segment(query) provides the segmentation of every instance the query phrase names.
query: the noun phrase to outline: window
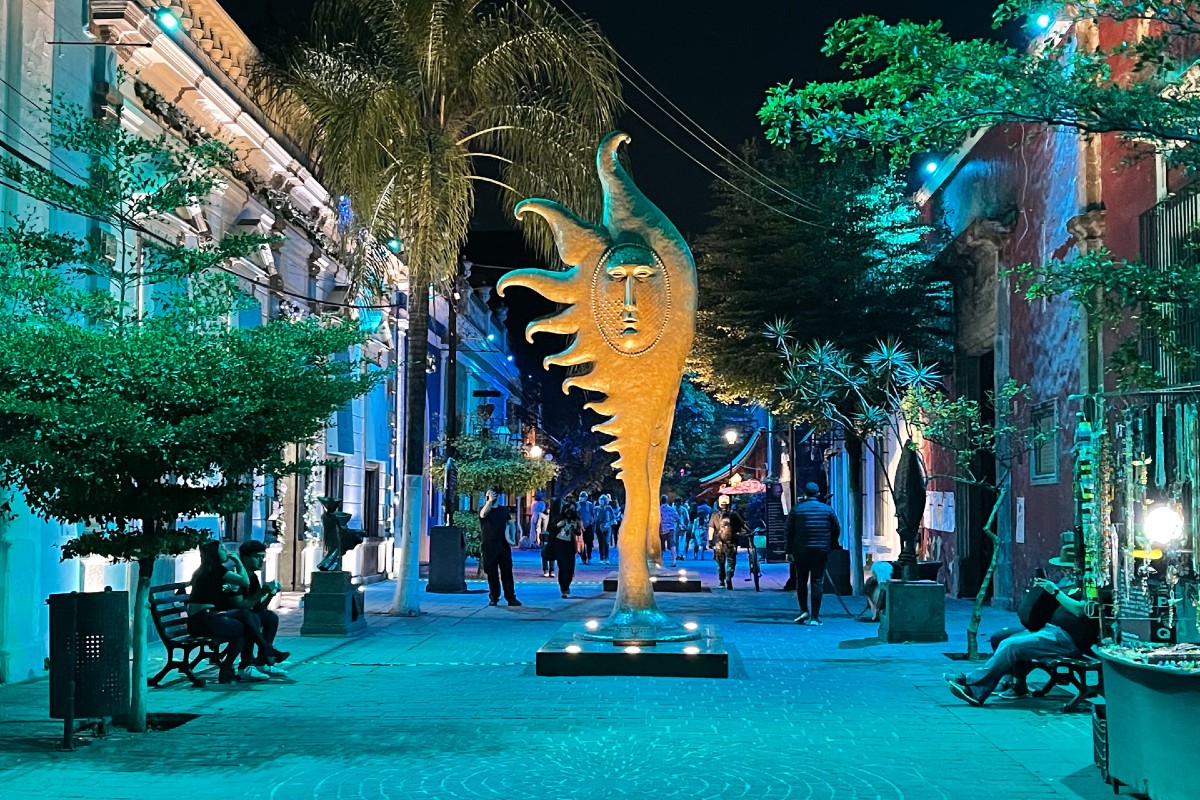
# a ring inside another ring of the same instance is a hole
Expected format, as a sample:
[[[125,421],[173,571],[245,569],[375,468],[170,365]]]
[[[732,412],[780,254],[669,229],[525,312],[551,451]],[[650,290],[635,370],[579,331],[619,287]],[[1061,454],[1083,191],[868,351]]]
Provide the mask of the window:
[[[324,496],[333,499],[344,499],[344,466],[343,462],[337,462],[332,464],[327,464],[324,469]]]
[[[362,515],[364,534],[369,537],[379,537],[379,499],[380,473],[377,468],[370,468],[365,471],[364,480],[364,491]]]
[[[1031,457],[1031,483],[1036,484],[1053,484],[1059,482],[1058,467],[1059,456],[1058,447],[1057,401],[1048,401],[1034,406],[1031,412],[1030,426],[1033,439]]]

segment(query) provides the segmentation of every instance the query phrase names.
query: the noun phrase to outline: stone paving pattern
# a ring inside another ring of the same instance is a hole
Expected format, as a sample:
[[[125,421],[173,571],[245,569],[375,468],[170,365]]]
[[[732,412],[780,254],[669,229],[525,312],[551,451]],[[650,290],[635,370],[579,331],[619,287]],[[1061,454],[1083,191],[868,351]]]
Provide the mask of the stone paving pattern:
[[[685,618],[719,626],[731,651],[731,676],[728,680],[651,678],[538,678],[533,671],[534,651],[565,622],[607,615],[613,595],[600,592],[600,580],[614,568],[581,565],[571,600],[560,599],[555,581],[541,577],[535,552],[517,552],[519,608],[488,607],[484,582],[471,580],[468,595],[424,595],[420,618],[389,618],[392,583],[367,587],[368,633],[350,640],[298,636],[300,613],[283,616],[280,645],[293,652],[289,680],[225,687],[213,683],[199,690],[178,679],[150,692],[149,711],[200,715],[179,728],[139,735],[120,731],[100,740],[83,733],[78,751],[60,754],[61,723],[47,718],[47,681],[0,686],[0,799],[5,800],[147,800],[200,797],[213,800],[398,800],[402,798],[598,800],[602,798],[760,798],[764,800],[965,800],[993,795],[1022,799],[1112,797],[1093,764],[1090,715],[1060,713],[1064,696],[970,707],[949,695],[940,675],[957,667],[944,653],[963,650],[969,603],[948,601],[948,645],[886,645],[875,640],[876,625],[855,621],[827,594],[823,628],[794,625],[795,595],[781,591],[787,565],[766,565],[762,593],[755,593],[741,564],[734,591],[658,595],[661,608]],[[988,609],[980,635],[1015,621],[1012,615]],[[714,564],[698,562],[707,586],[716,586]],[[853,613],[863,609],[862,598],[844,598]],[[152,667],[164,654],[155,641]]]

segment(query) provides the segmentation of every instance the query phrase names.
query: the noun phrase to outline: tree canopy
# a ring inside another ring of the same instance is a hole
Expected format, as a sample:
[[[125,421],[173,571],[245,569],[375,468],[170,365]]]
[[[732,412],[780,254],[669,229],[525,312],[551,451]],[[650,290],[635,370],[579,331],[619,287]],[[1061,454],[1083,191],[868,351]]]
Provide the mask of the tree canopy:
[[[994,27],[1020,23],[1034,40],[1029,48],[983,39],[957,41],[943,31],[941,23],[887,22],[871,14],[840,21],[829,29],[822,53],[839,61],[847,78],[795,87],[790,82],[771,89],[759,114],[769,141],[777,145],[811,143],[829,157],[852,150],[870,154],[885,150],[895,167],[907,168],[914,154],[951,151],[980,128],[1007,123],[1035,123],[1093,134],[1116,132],[1154,147],[1173,163],[1195,168],[1200,162],[1200,152],[1186,145],[1200,142],[1200,97],[1182,88],[1200,33],[1200,3],[1151,0],[1096,0],[1084,4],[1059,0],[1006,0],[994,13]],[[1134,22],[1125,36],[1096,38],[1094,24]],[[1072,25],[1078,36],[1060,35]],[[1048,23],[1042,31],[1035,20],[1041,17]]]
[[[745,158],[792,200],[744,172],[729,175],[730,185],[714,184],[718,201],[709,231],[695,242],[701,297],[692,365],[702,386],[724,402],[753,402],[768,408],[778,408],[779,359],[774,346],[763,333],[769,324],[785,320],[794,339],[805,342],[831,340],[852,352],[863,353],[880,339],[896,335],[931,359],[945,355],[951,324],[950,289],[933,258],[939,247],[938,227],[925,223],[899,183],[862,164],[822,164],[814,150],[757,152],[746,148]]]
[[[261,303],[240,290],[235,277],[222,271],[232,258],[248,258],[270,240],[237,234],[185,246],[157,237],[147,226],[180,206],[203,202],[232,161],[233,153],[215,140],[189,145],[167,139],[144,139],[123,128],[118,117],[97,119],[79,107],[54,100],[47,110],[53,146],[85,155],[94,168],[75,179],[6,157],[0,163],[6,175],[28,193],[78,217],[103,223],[102,233],[89,237],[50,232],[32,220],[7,220],[0,232],[0,439],[0,478],[21,488],[34,511],[70,522],[95,522],[113,526],[118,539],[135,519],[165,529],[179,516],[242,510],[251,500],[254,473],[281,473],[292,468],[283,460],[283,446],[315,437],[335,410],[382,379],[356,361],[332,359],[364,339],[354,320],[329,318],[278,320],[253,328],[231,327],[231,315]],[[135,559],[157,555],[144,541],[129,554],[110,542],[104,555]]]

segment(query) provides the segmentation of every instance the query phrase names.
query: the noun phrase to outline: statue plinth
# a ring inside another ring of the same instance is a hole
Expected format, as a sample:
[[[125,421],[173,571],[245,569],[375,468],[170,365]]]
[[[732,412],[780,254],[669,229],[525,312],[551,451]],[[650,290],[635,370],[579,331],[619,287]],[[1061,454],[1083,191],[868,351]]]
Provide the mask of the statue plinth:
[[[363,593],[351,583],[351,576],[347,571],[329,572],[316,571],[311,573],[309,590],[303,597],[304,620],[301,629],[301,635],[347,636],[359,633],[365,630],[364,602]]]
[[[879,629],[879,638],[887,643],[922,642],[927,643],[948,641],[945,626],[945,585],[932,581],[907,581],[893,580],[885,584],[886,596]]]
[[[728,652],[715,626],[706,626],[695,631],[686,631],[690,638],[676,641],[666,641],[660,638],[655,642],[597,640],[584,624],[572,623],[564,626],[537,651],[534,670],[538,676],[623,676],[725,678],[729,677]],[[656,636],[666,632],[660,629],[655,631]]]

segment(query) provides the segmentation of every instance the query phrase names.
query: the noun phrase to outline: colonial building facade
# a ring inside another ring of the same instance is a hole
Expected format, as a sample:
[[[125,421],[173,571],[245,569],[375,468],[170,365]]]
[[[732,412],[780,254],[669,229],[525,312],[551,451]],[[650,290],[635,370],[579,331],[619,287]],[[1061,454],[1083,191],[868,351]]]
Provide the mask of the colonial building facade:
[[[152,235],[186,243],[237,231],[278,236],[278,244],[229,265],[259,304],[230,322],[249,327],[277,317],[332,312],[354,316],[369,334],[364,353],[382,369],[400,366],[407,332],[406,271],[399,256],[391,263],[390,286],[382,300],[351,293],[352,279],[337,258],[339,233],[349,212],[347,199],[332,196],[312,172],[309,158],[247,92],[247,65],[254,56],[253,46],[215,1],[191,0],[161,6],[132,0],[46,3],[23,0],[0,0],[0,41],[4,41],[0,138],[9,150],[51,165],[37,103],[47,89],[97,113],[118,113],[125,127],[147,137],[166,135],[188,140],[210,135],[230,145],[238,156],[234,172],[206,204],[185,208],[150,226]],[[340,462],[285,481],[260,480],[255,500],[244,512],[226,518],[189,520],[228,541],[259,539],[271,542],[266,577],[280,579],[286,589],[303,590],[316,561],[317,496],[342,496],[353,526],[365,533],[364,544],[347,556],[346,567],[362,582],[386,577],[391,567],[393,533],[399,519],[395,438],[403,431],[402,379],[398,372],[388,382],[335,414],[323,438],[303,455]],[[75,533],[75,527],[36,521],[15,497],[16,519],[0,524],[0,683],[41,676],[47,641],[46,595],[57,592],[130,586],[129,568],[97,560],[59,563],[56,547]],[[58,231],[80,233],[86,223],[50,210],[8,188],[0,186],[0,208],[8,221],[24,213]],[[184,580],[195,566],[194,554],[158,562],[155,582]],[[115,247],[138,247],[137,241],[123,241]]]

